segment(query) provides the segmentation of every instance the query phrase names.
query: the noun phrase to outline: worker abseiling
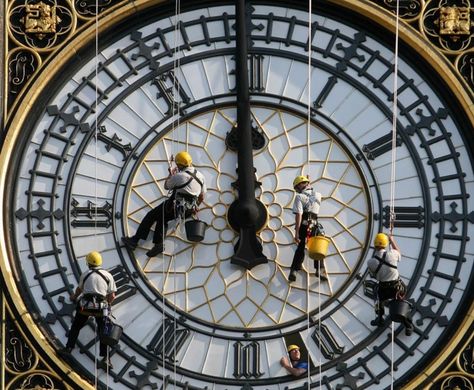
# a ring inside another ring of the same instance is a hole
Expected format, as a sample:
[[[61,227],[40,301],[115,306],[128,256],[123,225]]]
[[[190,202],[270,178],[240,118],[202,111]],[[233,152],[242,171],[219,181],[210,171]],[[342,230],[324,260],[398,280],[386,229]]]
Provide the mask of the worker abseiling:
[[[320,193],[315,191],[310,185],[309,177],[300,175],[295,178],[293,182],[293,186],[296,193],[295,199],[293,205],[293,212],[295,216],[295,231],[294,240],[297,245],[291,266],[288,278],[289,282],[296,281],[296,272],[300,270],[304,260],[306,241],[309,236],[317,235],[322,227],[318,222],[318,215],[320,208],[322,197]],[[315,275],[322,280],[327,280],[327,275],[324,264],[321,260],[319,265],[315,259]]]
[[[131,250],[135,250],[140,240],[146,240],[153,225],[155,224],[155,230],[153,236],[153,247],[146,254],[150,257],[156,256],[164,251],[164,237],[167,232],[169,222],[175,219],[180,218],[185,219],[190,217],[197,209],[202,202],[207,190],[204,176],[198,170],[193,167],[191,155],[185,151],[181,151],[176,156],[174,161],[177,166],[168,168],[169,174],[164,183],[164,188],[170,192],[170,196],[163,202],[147,213],[141,222],[135,234],[130,237],[123,237],[122,240],[127,247]]]
[[[110,307],[115,298],[115,294],[117,290],[115,281],[111,273],[102,268],[102,257],[99,252],[93,251],[87,254],[86,259],[88,269],[81,274],[78,285],[73,294],[70,295],[71,301],[76,302],[76,311],[65,348],[60,352],[68,354],[71,353],[75,345],[81,330],[92,315],[95,318],[99,336],[103,332],[105,320],[110,310]],[[111,362],[107,357],[107,345],[101,342],[99,351],[102,358],[100,365],[112,368]]]
[[[376,298],[375,309],[376,317],[370,324],[374,326],[383,326],[384,320],[384,307],[390,301],[396,299],[404,299],[407,289],[405,284],[400,277],[398,269],[398,265],[401,259],[401,252],[392,235],[389,236],[383,233],[378,233],[374,240],[375,253],[372,258],[368,260],[368,270],[370,275],[378,281],[377,285],[375,289]],[[405,327],[405,332],[408,336],[412,334],[414,327],[409,315],[403,318],[403,323]]]
[[[301,361],[301,353],[300,349],[298,345],[293,344],[288,346],[287,351],[288,353],[288,357],[284,356],[280,359],[281,366],[285,368],[290,374],[294,376],[298,376],[302,375],[308,371],[308,363],[304,361]]]

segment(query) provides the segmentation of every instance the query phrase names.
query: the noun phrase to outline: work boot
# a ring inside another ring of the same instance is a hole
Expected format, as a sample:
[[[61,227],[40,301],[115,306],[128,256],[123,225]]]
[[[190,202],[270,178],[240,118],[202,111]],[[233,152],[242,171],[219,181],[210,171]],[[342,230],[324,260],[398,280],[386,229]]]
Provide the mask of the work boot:
[[[73,347],[69,347],[67,346],[63,348],[62,348],[58,351],[60,355],[70,355],[72,353]]]
[[[384,323],[383,318],[379,317],[375,318],[377,319],[372,320],[370,324],[373,326],[375,326],[382,327]]]
[[[296,272],[293,270],[291,270],[289,276],[288,275],[288,280],[289,282],[293,282],[296,281]]]
[[[138,240],[132,237],[122,237],[122,241],[128,249],[133,250],[131,251],[135,250],[138,244]]]
[[[113,368],[113,366],[110,359],[111,358],[107,359],[107,357],[103,357],[100,361],[97,362],[97,368],[101,368],[105,370],[110,369],[108,370],[112,370]]]
[[[406,336],[411,336],[412,332],[413,334],[414,328],[414,327],[412,323],[406,323],[405,326],[405,332]]]
[[[323,268],[321,275],[318,270],[317,268],[315,272],[315,277],[321,280],[322,281],[327,281],[328,279],[326,272]]]
[[[146,254],[148,257],[152,257],[156,256],[161,253],[162,253],[164,249],[164,245],[162,244],[155,244],[150,250],[146,252]]]

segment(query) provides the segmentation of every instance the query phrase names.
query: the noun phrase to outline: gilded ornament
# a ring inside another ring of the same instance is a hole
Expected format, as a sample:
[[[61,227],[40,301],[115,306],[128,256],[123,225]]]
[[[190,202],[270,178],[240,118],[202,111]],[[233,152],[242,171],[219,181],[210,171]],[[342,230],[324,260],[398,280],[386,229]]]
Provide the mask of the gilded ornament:
[[[25,31],[27,33],[37,34],[39,39],[43,39],[46,34],[55,34],[57,25],[61,20],[56,14],[56,6],[52,6],[42,2],[35,4],[26,4],[26,15],[24,19]]]
[[[469,9],[466,7],[457,7],[455,4],[454,6],[442,7],[440,9],[440,16],[439,21],[440,31],[440,35],[450,35],[451,39],[455,40],[459,39],[458,35],[469,35],[470,31],[470,18]]]

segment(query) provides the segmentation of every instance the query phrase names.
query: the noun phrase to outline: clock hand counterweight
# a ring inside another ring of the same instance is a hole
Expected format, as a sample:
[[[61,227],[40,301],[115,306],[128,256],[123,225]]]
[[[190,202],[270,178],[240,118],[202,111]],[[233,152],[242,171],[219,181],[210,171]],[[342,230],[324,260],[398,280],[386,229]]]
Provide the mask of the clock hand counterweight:
[[[267,211],[264,205],[255,198],[255,189],[256,183],[253,163],[252,132],[251,127],[247,57],[247,53],[246,4],[245,0],[238,0],[236,8],[236,76],[237,100],[237,119],[239,138],[237,153],[238,153],[238,179],[237,183],[238,189],[238,199],[231,204],[228,211],[228,219],[231,225],[235,230],[240,231],[240,238],[231,262],[249,269],[257,265],[267,263],[267,259],[262,252],[262,247],[256,236],[258,230],[264,226],[267,218]]]

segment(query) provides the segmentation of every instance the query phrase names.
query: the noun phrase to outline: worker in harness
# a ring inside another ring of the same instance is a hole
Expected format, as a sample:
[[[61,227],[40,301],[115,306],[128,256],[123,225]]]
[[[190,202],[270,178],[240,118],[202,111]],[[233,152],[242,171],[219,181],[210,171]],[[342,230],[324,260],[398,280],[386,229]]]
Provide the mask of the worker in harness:
[[[204,176],[192,166],[192,159],[189,153],[182,151],[177,154],[175,158],[176,168],[169,168],[169,174],[164,184],[165,189],[171,192],[171,196],[152,210],[147,213],[141,222],[134,236],[122,238],[123,243],[131,250],[135,250],[140,239],[146,240],[153,224],[156,224],[153,239],[154,246],[146,253],[148,257],[156,256],[164,251],[164,247],[163,238],[167,231],[169,222],[179,217],[185,219],[190,217],[197,209],[202,202],[207,189]]]
[[[280,359],[281,366],[285,368],[290,374],[294,376],[298,376],[302,375],[308,371],[308,363],[301,360],[301,354],[299,346],[292,344],[294,345],[289,345],[287,349],[289,358],[285,356]]]
[[[368,268],[370,276],[377,280],[377,285],[375,289],[377,300],[375,306],[376,319],[371,321],[371,326],[383,326],[384,308],[385,304],[390,300],[399,298],[402,299],[406,296],[407,287],[400,277],[398,270],[398,264],[401,259],[401,253],[399,248],[392,236],[388,236],[383,233],[378,233],[375,238],[374,243],[375,251],[374,255],[368,262]],[[404,321],[405,328],[405,332],[408,336],[412,334],[414,327],[410,317],[406,317]],[[389,244],[391,248],[386,249]]]
[[[115,298],[115,294],[117,290],[113,276],[106,270],[101,268],[102,262],[102,257],[99,252],[93,251],[86,256],[86,261],[88,266],[88,270],[81,274],[78,286],[73,294],[69,295],[72,302],[77,302],[76,311],[65,348],[61,352],[65,354],[70,354],[75,345],[81,329],[84,327],[90,316],[94,317],[100,334],[102,334],[104,326],[105,320],[109,312],[110,306]],[[107,345],[100,342],[100,355],[103,359],[99,364],[112,368],[112,364],[107,357]]]
[[[294,255],[288,278],[289,282],[296,281],[296,272],[300,270],[304,260],[306,240],[309,236],[313,236],[320,233],[321,226],[317,220],[322,198],[321,194],[315,191],[310,185],[309,177],[304,176],[297,176],[293,182],[293,186],[296,192],[296,196],[293,206],[293,212],[295,215],[295,234],[294,239],[297,245]],[[326,272],[323,259],[318,266],[315,260],[315,276],[323,280],[327,280]]]

